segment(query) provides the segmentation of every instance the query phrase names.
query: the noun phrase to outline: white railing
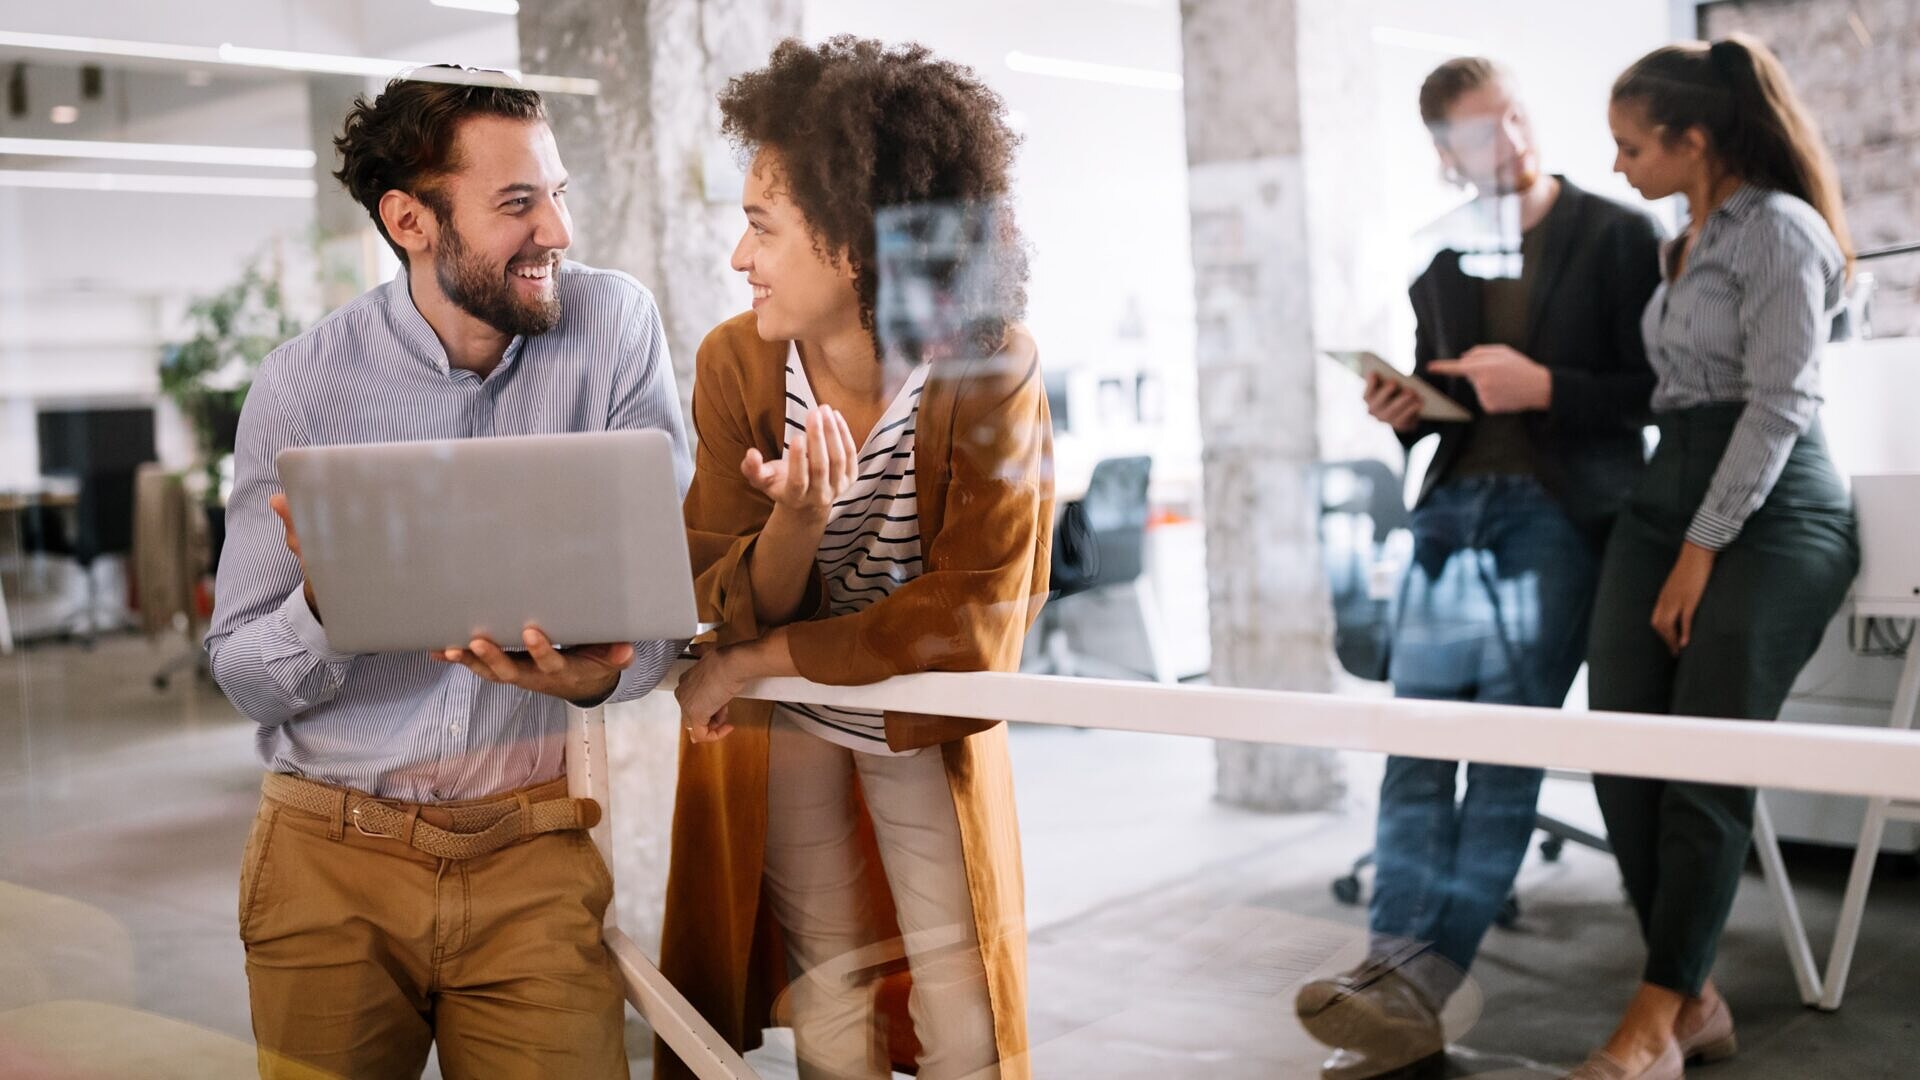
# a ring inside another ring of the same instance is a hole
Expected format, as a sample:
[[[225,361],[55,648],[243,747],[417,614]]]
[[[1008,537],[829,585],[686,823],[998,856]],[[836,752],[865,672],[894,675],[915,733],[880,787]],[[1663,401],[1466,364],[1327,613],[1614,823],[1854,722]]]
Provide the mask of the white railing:
[[[750,685],[743,696],[852,708],[882,709],[1051,725],[1165,734],[1603,773],[1852,795],[1920,799],[1920,736],[1890,730],[1564,710],[1006,674],[935,674],[901,677],[865,687],[825,687],[797,679],[768,679]]]
[[[1609,713],[992,673],[928,673],[861,687],[829,687],[790,677],[750,683],[743,697],[801,703],[1356,751],[1861,796],[1920,802],[1920,732]],[[751,1080],[757,1075],[664,979],[634,942],[611,921],[606,936],[627,984],[628,1000],[702,1080]],[[607,802],[608,782],[600,711],[575,715],[569,757],[573,792]],[[1908,677],[1895,698],[1896,715],[1912,715],[1920,686]],[[1804,997],[1819,990],[1808,983],[1811,955],[1793,957]],[[604,814],[594,839],[607,852],[609,815]],[[669,693],[681,669],[674,670],[656,692]]]

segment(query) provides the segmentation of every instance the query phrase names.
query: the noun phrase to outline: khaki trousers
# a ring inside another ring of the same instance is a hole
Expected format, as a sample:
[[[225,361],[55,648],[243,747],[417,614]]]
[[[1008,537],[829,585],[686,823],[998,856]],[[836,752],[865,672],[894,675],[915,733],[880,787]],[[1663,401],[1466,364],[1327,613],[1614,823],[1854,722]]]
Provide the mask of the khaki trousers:
[[[626,1077],[623,996],[601,933],[613,879],[583,829],[538,834],[484,855],[458,860],[431,856],[395,839],[363,835],[350,821],[325,818],[264,798],[242,859],[239,914],[261,1077],[417,1078],[436,1042],[443,1075],[456,1078]],[[563,779],[526,791],[534,802],[566,794]],[[444,805],[419,807],[420,820],[439,825]]]
[[[882,1080],[891,1075],[880,1046],[874,986],[881,956],[860,847],[856,845],[853,795],[856,778],[867,804],[913,979],[907,1008],[922,1049],[917,1065],[920,1080],[992,1077],[998,1075],[995,1034],[955,808],[941,752],[936,746],[903,758],[860,753],[831,743],[799,728],[776,708],[770,731],[764,891],[799,976],[791,986],[791,1011],[801,1080]]]

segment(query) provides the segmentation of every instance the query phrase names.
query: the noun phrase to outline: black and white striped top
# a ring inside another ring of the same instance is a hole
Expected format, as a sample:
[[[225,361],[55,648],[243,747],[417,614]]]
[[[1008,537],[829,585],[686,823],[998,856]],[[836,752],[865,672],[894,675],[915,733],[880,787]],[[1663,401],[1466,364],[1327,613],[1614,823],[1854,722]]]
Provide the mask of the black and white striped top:
[[[427,652],[356,655],[335,650],[304,599],[301,572],[268,499],[280,490],[274,455],[291,446],[653,428],[672,434],[679,487],[684,493],[692,473],[663,325],[651,292],[625,274],[565,262],[556,281],[564,315],[547,334],[514,338],[489,376],[451,367],[437,335],[412,302],[406,271],[339,309],[264,359],[241,412],[215,611],[206,640],[212,674],[231,702],[256,724],[255,745],[265,767],[398,800],[430,802],[482,797],[563,776],[567,703],[478,678],[463,667],[437,662]],[[609,701],[637,699],[655,686],[684,643],[640,642]],[[476,573],[509,573],[477,537],[471,551],[446,554],[471,560]]]
[[[830,615],[842,615],[862,610],[921,573],[923,567],[917,507],[914,457],[916,420],[928,365],[915,366],[859,451],[857,480],[834,505],[815,559],[828,593]],[[862,752],[901,757],[886,745],[882,712],[779,702],[788,720],[823,739]],[[806,413],[817,404],[795,346],[790,346],[786,368],[786,426],[790,434],[803,432]]]
[[[1662,282],[1649,303],[1641,324],[1649,361],[1659,380],[1651,403],[1657,414],[1717,403],[1747,404],[1687,534],[1688,541],[1712,550],[1723,549],[1738,536],[1748,517],[1765,502],[1798,438],[1809,429],[1821,405],[1819,358],[1844,295],[1845,259],[1825,220],[1805,200],[1780,192],[1745,184],[1712,212],[1698,234],[1678,279],[1670,275],[1679,239],[1662,250]]]

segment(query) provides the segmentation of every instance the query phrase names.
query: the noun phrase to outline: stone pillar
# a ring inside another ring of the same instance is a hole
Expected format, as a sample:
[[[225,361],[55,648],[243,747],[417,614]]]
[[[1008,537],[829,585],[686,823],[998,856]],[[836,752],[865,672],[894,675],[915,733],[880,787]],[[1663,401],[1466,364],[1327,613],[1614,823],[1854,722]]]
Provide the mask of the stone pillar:
[[[739,210],[740,164],[720,134],[716,96],[732,76],[763,64],[777,41],[800,33],[801,0],[527,0],[518,14],[523,68],[529,71],[597,79],[598,96],[548,95],[547,103],[562,156],[573,178],[574,257],[593,265],[627,270],[653,290],[663,313],[683,401],[689,401],[697,344],[715,324],[747,307],[748,291],[727,263],[743,225]]]
[[[1331,613],[1316,534],[1317,504],[1310,468],[1319,457],[1307,175],[1298,46],[1302,6],[1334,0],[1183,0],[1183,42],[1197,331],[1196,356],[1203,457],[1214,681],[1222,685],[1326,692],[1332,685]],[[1275,811],[1327,809],[1345,794],[1338,758],[1324,751],[1224,742],[1218,746],[1218,798],[1234,804]]]
[[[598,96],[549,94],[546,100],[563,161],[572,176],[573,256],[591,265],[628,271],[653,291],[662,311],[683,404],[690,400],[696,346],[708,330],[748,305],[746,289],[726,264],[743,224],[739,209],[741,171],[720,133],[716,96],[731,76],[763,64],[776,41],[800,32],[799,0],[523,0],[518,18],[522,68],[531,72],[597,79]],[[649,955],[657,955],[680,727],[671,695],[662,693],[606,710],[618,911],[621,924]]]

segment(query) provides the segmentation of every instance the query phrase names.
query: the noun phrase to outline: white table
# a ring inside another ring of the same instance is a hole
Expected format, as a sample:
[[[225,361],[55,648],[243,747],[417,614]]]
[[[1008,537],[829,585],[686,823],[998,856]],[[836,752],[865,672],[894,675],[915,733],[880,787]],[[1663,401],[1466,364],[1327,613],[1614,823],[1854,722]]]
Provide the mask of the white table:
[[[1840,1006],[1853,957],[1884,829],[1888,820],[1920,822],[1920,802],[1877,797],[1869,799],[1848,884],[1840,909],[1838,925],[1817,1002],[1810,1003],[1830,1012]],[[1888,725],[1896,730],[1912,729],[1920,703],[1920,640],[1908,645],[1898,688],[1893,699]],[[1888,600],[1855,603],[1853,616],[1909,620],[1910,624],[1920,624],[1920,599],[1910,601]],[[1800,945],[1806,946],[1803,931]]]
[[[1779,916],[1783,935],[1803,1003],[1827,1011],[1837,1010],[1842,1000],[1886,823],[1890,820],[1920,822],[1920,801],[1869,797],[1849,880],[1840,908],[1837,928],[1824,976],[1820,972],[1800,916],[1763,796],[1756,799],[1754,845]],[[1912,730],[1920,700],[1920,640],[1907,647],[1902,673],[1891,707],[1888,726],[1896,730]],[[1847,608],[1848,617],[1920,621],[1920,600],[1855,600]]]

